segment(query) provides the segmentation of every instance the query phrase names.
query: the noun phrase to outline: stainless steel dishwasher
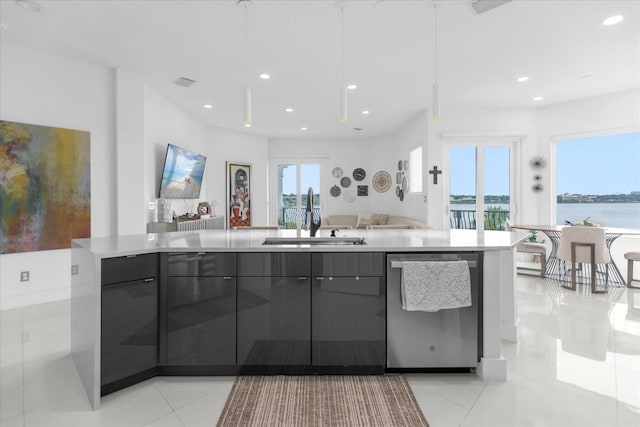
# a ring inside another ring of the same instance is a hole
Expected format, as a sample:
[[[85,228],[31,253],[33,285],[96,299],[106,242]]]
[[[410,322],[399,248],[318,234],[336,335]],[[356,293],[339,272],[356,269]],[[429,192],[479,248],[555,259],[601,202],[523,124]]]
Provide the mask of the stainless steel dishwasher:
[[[482,253],[466,252],[462,253],[425,253],[421,254],[401,253],[387,254],[387,370],[460,370],[460,368],[475,368],[482,354]],[[402,261],[455,261],[464,260],[468,262],[470,274],[472,306],[454,309],[443,309],[435,312],[407,311],[402,308],[401,287]]]

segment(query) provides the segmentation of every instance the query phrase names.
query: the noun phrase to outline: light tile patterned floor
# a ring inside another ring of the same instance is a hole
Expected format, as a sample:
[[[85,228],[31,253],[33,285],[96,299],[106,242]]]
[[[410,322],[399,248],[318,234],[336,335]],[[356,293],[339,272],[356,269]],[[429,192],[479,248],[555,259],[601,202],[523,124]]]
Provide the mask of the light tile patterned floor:
[[[508,360],[508,382],[484,382],[470,374],[409,375],[409,381],[431,427],[458,426],[559,426],[640,427],[640,290],[614,289],[607,295],[591,295],[579,289],[578,293],[561,289],[553,282],[533,277],[518,276],[518,300],[521,323],[521,341],[517,344],[503,342],[503,354]],[[92,412],[69,353],[69,300],[0,312],[0,427],[84,427],[97,426],[132,427],[195,427],[215,425],[234,380],[230,377],[158,377],[105,397],[99,411]]]

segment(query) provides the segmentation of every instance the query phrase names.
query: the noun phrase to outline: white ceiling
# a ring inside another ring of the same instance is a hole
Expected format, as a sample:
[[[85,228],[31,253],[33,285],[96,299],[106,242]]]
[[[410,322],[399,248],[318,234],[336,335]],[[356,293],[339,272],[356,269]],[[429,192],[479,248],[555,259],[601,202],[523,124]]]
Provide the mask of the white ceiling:
[[[431,105],[431,87],[434,81],[433,1],[412,0],[347,0],[344,16],[345,81],[358,84],[357,90],[349,92],[349,122],[339,123],[340,51],[339,11],[334,0],[253,0],[248,9],[248,56],[244,48],[244,10],[235,0],[77,1],[39,0],[41,12],[27,11],[12,0],[0,0],[1,40],[104,66],[120,68],[143,75],[148,85],[199,119],[214,126],[273,137],[372,137],[396,131],[403,123]],[[640,88],[640,1],[515,0],[483,14],[475,16],[466,0],[438,0],[439,76],[442,117],[452,108],[531,108],[627,90]],[[253,95],[253,129],[242,127],[242,94],[247,76]],[[625,16],[623,23],[610,27],[602,26],[602,20],[617,13]],[[181,75],[197,81],[190,89],[173,85],[173,81]],[[531,76],[527,83],[516,83],[517,76]],[[257,76],[266,71],[273,77],[265,81]],[[283,111],[288,105],[296,110],[291,114]],[[545,97],[542,101],[531,101],[537,95]],[[360,113],[364,109],[372,111],[367,117]],[[209,111],[202,107],[207,103],[214,105]]]

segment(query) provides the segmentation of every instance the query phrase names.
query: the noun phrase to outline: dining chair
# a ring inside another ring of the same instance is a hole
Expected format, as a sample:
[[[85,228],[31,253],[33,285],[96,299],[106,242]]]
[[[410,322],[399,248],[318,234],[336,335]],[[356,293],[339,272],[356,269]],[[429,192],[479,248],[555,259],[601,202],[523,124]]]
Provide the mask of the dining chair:
[[[547,249],[545,245],[541,243],[524,241],[519,243],[516,247],[516,251],[522,253],[529,253],[540,256],[541,269],[540,276],[542,277],[546,277],[547,251]],[[509,220],[506,220],[505,225],[505,231],[512,231],[512,227],[513,223]]]
[[[580,264],[580,266],[590,265],[591,293],[606,293],[608,280],[608,266],[611,261],[610,255],[606,245],[605,234],[605,228],[584,226],[570,226],[562,228],[560,243],[558,250],[558,259],[571,263],[571,286],[561,285],[567,289],[576,290],[576,276],[577,272],[576,263]],[[604,265],[606,277],[605,280],[605,289],[599,292],[596,287],[596,274],[598,265]]]
[[[639,288],[636,286],[632,286],[632,281],[640,281],[633,278],[633,262],[640,262],[640,248],[631,250],[625,252],[624,256],[628,263],[627,278],[627,287]]]

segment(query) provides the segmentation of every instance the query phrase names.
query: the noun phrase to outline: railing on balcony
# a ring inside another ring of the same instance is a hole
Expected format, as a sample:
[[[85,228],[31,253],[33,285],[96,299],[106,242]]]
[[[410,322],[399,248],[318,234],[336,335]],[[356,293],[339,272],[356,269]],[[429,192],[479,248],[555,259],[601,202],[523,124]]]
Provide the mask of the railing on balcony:
[[[281,210],[278,221],[281,228],[290,229],[295,229],[296,225],[297,215],[296,216],[297,211],[296,207],[283,207]],[[313,219],[316,223],[320,221],[320,207],[314,207],[313,212]],[[306,226],[309,217],[306,213],[305,209],[303,207],[302,212],[302,223],[303,227]]]
[[[451,229],[476,229],[476,210],[450,210],[450,225]],[[503,210],[490,210],[484,212],[484,230],[505,230],[504,225],[507,219],[509,219],[509,211]]]

